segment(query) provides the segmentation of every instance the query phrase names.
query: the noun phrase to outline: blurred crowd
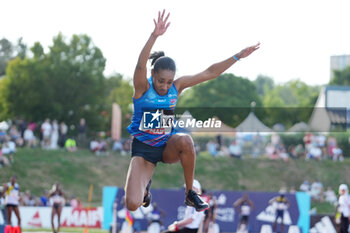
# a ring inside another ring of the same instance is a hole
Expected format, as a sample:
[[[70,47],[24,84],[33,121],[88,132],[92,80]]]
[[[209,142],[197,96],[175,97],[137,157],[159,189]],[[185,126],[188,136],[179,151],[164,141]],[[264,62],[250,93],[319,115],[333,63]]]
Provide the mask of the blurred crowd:
[[[19,147],[36,148],[41,148],[47,150],[54,150],[63,149],[69,152],[74,152],[78,150],[78,148],[84,148],[88,149],[93,153],[97,155],[108,155],[110,150],[126,155],[130,150],[131,138],[127,138],[116,141],[113,141],[106,136],[105,132],[97,132],[93,138],[87,136],[87,127],[86,120],[82,118],[77,126],[73,125],[69,126],[64,122],[58,122],[57,120],[53,120],[46,118],[42,123],[28,122],[23,119],[18,119],[6,122],[4,121],[0,123],[0,167],[5,166],[10,166],[14,159],[14,155]]]
[[[330,187],[327,187],[326,191],[321,181],[315,181],[310,184],[308,180],[305,180],[300,186],[300,191],[302,191],[308,193],[311,197],[312,201],[321,202],[327,202],[331,204],[332,205],[336,204],[337,200],[337,196],[335,191]]]
[[[289,159],[322,160],[344,161],[343,150],[338,145],[336,138],[332,136],[328,136],[324,134],[313,134],[308,132],[304,134],[303,143],[286,145],[283,142],[279,134],[273,133],[268,136],[262,136],[258,134],[253,135],[249,140],[246,140],[242,137],[237,136],[233,138],[227,143],[223,142],[222,135],[217,135],[215,139],[209,140],[206,145],[206,151],[214,157],[221,156],[229,156],[235,158],[241,159],[244,153],[250,155],[254,158],[263,157],[275,160],[280,159],[285,161],[289,161]],[[201,150],[196,147],[197,152]],[[349,142],[350,144],[350,137]]]

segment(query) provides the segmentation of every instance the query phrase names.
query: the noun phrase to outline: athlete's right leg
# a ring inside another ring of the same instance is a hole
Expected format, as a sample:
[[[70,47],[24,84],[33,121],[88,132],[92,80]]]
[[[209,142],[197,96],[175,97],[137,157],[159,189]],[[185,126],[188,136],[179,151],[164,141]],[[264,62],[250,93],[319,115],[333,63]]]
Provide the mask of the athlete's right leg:
[[[196,192],[192,190],[193,188],[194,173],[195,167],[195,155],[194,144],[192,138],[188,135],[178,133],[180,134],[175,134],[170,137],[166,145],[165,149],[163,153],[163,163],[174,163],[180,161],[183,168],[186,187],[186,195],[185,204],[191,206],[195,207],[196,211],[202,211],[209,208],[208,204],[202,200]]]
[[[134,211],[141,206],[145,195],[145,190],[147,185],[152,177],[155,166],[153,163],[146,161],[143,157],[135,156],[131,159],[126,180],[125,191],[125,200],[126,208],[131,211]]]

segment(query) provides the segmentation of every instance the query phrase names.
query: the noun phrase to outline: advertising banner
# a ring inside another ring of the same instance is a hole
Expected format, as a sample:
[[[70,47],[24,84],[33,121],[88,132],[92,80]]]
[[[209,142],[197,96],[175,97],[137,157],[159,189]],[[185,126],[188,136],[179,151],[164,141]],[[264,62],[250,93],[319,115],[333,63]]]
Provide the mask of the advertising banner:
[[[86,209],[87,208],[75,209],[68,207],[64,207],[62,211],[61,218],[61,227],[83,227],[87,226],[90,228],[102,228],[103,211],[102,207]],[[20,207],[19,209],[22,223],[21,224],[23,228],[51,228],[51,215],[52,207]],[[13,213],[12,221],[15,226],[17,223],[17,218]],[[54,220],[57,227],[57,215]]]
[[[307,233],[310,225],[310,219],[308,214],[310,207],[310,197],[307,193],[299,193],[293,194],[284,194],[290,203],[290,207],[284,211],[284,231],[289,233],[289,228],[293,229],[293,232],[300,232]],[[212,193],[217,201],[217,209],[216,222],[219,226],[221,232],[236,232],[240,217],[239,212],[233,205],[235,201],[242,197],[243,192],[225,191],[213,191]],[[161,219],[165,227],[166,227],[175,221],[183,219],[186,206],[184,204],[185,195],[183,190],[152,189],[152,201],[157,203],[158,207],[164,211],[166,215]],[[261,232],[261,227],[267,225],[272,226],[276,216],[276,206],[269,204],[269,200],[279,195],[278,193],[266,192],[246,192],[254,204],[254,207],[249,217],[249,228],[251,232]],[[124,190],[120,188],[114,188],[108,187],[104,192],[104,203],[108,203],[108,206],[104,204],[105,211],[103,227],[108,230],[113,221],[113,203],[117,203],[117,222],[119,226],[125,221],[126,210],[122,203],[124,194]],[[132,213],[133,223],[133,227],[136,231],[147,229],[148,217],[152,211],[152,205],[146,208],[141,207],[136,211]]]

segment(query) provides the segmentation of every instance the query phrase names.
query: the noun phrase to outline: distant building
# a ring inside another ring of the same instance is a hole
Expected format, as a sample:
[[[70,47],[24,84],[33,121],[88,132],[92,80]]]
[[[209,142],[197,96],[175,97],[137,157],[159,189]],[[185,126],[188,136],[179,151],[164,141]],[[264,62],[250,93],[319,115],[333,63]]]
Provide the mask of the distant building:
[[[350,86],[324,86],[321,90],[319,95],[314,109],[309,122],[312,131],[327,132],[331,131],[335,129],[345,129],[350,127]]]
[[[350,66],[350,55],[338,55],[336,56],[331,56],[330,63],[330,77],[332,80],[334,73],[333,75],[333,70],[342,70],[346,68],[348,66]]]

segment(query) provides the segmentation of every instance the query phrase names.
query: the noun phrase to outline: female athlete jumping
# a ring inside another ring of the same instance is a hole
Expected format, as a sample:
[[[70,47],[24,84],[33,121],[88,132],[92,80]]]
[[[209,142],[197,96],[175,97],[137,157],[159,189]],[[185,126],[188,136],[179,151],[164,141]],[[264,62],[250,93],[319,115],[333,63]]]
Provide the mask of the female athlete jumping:
[[[208,204],[201,200],[197,193],[192,190],[195,166],[195,154],[194,145],[192,139],[189,135],[177,133],[173,130],[165,128],[159,127],[158,123],[161,115],[171,114],[174,110],[178,97],[184,89],[217,77],[231,66],[238,60],[246,57],[259,48],[259,44],[247,48],[223,61],[214,64],[202,72],[194,75],[182,76],[174,81],[176,68],[174,60],[169,57],[164,56],[163,52],[154,53],[150,55],[151,50],[156,40],[167,31],[170,24],[168,21],[169,14],[165,15],[165,10],[158,13],[158,19],[154,21],[155,27],[139,56],[133,77],[134,91],[133,99],[134,107],[132,122],[128,127],[129,133],[133,136],[132,149],[132,158],[130,163],[125,186],[126,198],[126,208],[134,212],[142,203],[145,207],[149,205],[151,198],[149,190],[151,183],[151,178],[157,162],[172,163],[180,162],[183,168],[186,187],[185,201],[186,205],[193,206],[198,211],[202,211],[208,208]],[[146,67],[148,58],[152,60],[151,78],[147,78],[147,69]]]

